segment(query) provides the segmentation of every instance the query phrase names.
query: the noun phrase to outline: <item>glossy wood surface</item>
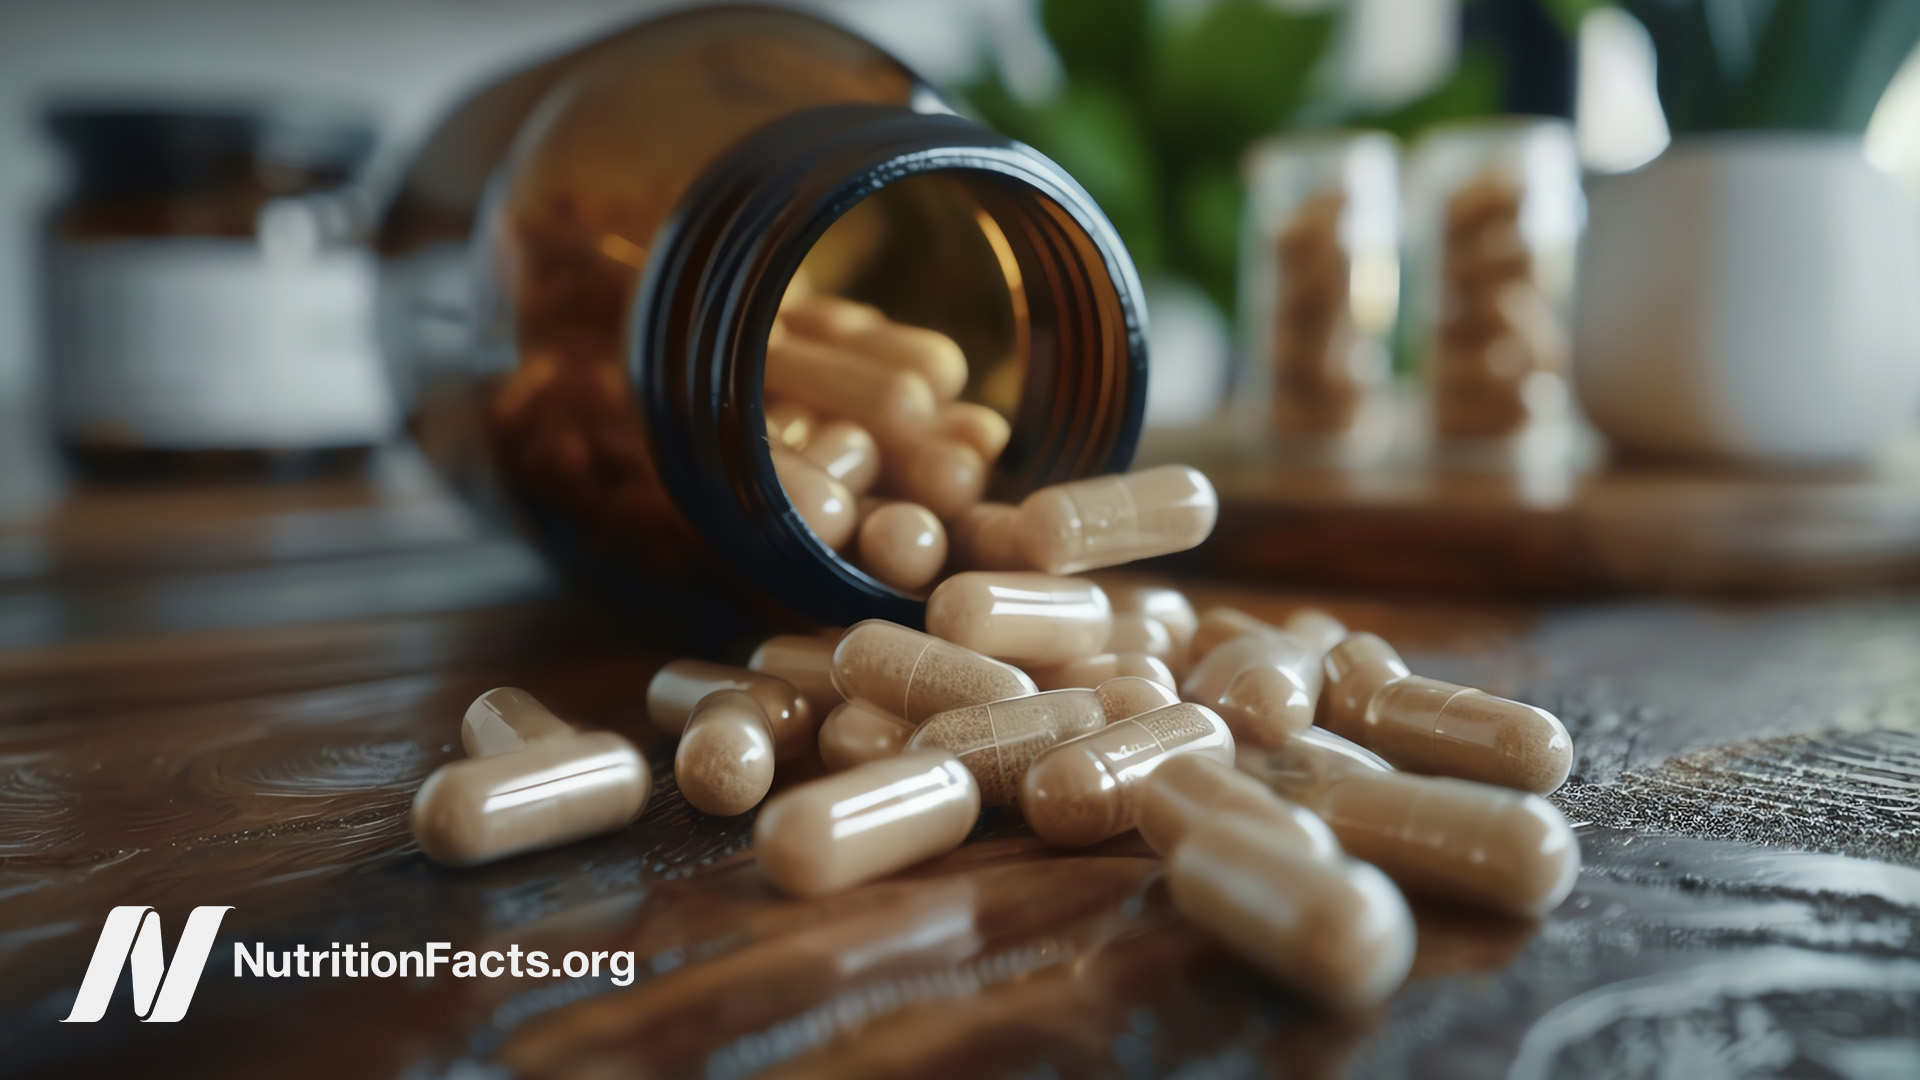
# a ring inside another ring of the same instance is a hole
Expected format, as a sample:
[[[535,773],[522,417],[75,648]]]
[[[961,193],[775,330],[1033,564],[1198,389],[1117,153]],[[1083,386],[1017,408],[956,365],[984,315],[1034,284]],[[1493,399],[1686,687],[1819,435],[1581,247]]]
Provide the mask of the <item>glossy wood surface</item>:
[[[1577,741],[1575,778],[1555,799],[1580,824],[1586,864],[1573,898],[1537,926],[1422,905],[1415,979],[1377,1016],[1328,1017],[1245,967],[1172,912],[1156,860],[1132,834],[1084,852],[1048,851],[1008,812],[989,812],[966,847],[938,861],[832,899],[794,902],[771,891],[746,851],[751,819],[710,819],[689,810],[671,783],[671,745],[647,733],[640,700],[672,627],[629,624],[562,590],[517,543],[469,518],[402,455],[365,478],[298,486],[81,491],[0,536],[0,1067],[4,1075],[281,1076],[1186,1076],[1539,1077],[1920,1074],[1920,605],[1907,593],[1730,606],[1653,600],[1558,606],[1268,591],[1220,581],[1190,583],[1196,603],[1226,602],[1272,618],[1310,600],[1396,643],[1416,670],[1539,703],[1565,718]],[[474,870],[445,871],[420,856],[405,825],[412,790],[433,767],[457,755],[460,712],[482,690],[523,685],[571,722],[623,731],[645,747],[659,780],[647,813],[624,832]],[[187,1020],[171,1025],[135,1021],[124,984],[100,1024],[62,1024],[109,908],[151,904],[165,920],[168,951],[194,905],[232,905]],[[231,976],[233,942],[411,949],[446,940],[457,949],[636,950],[639,979],[256,979]]]

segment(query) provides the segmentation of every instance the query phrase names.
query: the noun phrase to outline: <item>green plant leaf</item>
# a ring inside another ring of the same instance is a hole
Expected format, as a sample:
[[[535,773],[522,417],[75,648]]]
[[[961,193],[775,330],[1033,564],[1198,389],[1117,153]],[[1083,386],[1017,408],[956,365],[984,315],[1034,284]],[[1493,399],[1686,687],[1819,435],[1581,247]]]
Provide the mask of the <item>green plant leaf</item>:
[[[1349,125],[1386,131],[1409,141],[1423,130],[1434,125],[1500,112],[1505,77],[1503,60],[1497,52],[1482,45],[1467,49],[1447,79],[1424,96],[1390,111],[1356,114],[1350,118]]]
[[[1148,53],[1152,0],[1043,0],[1040,6],[1040,20],[1070,80],[1105,82],[1119,88],[1137,85]]]
[[[1237,169],[1231,161],[1216,161],[1196,165],[1181,178],[1174,202],[1181,265],[1222,310],[1230,315],[1236,307],[1238,250],[1244,195]]]
[[[1248,141],[1278,129],[1307,98],[1311,80],[1337,29],[1337,14],[1331,11],[1288,12],[1257,0],[1218,0],[1166,20],[1158,26],[1148,73],[1150,127],[1156,142],[1181,159],[1210,154],[1236,156]]]
[[[1780,0],[1765,30],[1749,85],[1735,119],[1737,126],[1863,133],[1878,99],[1920,37],[1920,4],[1910,0]]]

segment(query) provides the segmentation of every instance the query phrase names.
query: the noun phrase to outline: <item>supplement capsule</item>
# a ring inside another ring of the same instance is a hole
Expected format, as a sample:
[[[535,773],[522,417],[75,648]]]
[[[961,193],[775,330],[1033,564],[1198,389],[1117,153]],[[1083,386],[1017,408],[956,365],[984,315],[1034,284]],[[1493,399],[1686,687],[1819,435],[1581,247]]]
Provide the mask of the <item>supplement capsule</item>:
[[[931,634],[990,656],[1037,665],[1056,665],[1101,652],[1111,629],[1111,611],[1104,591],[1089,580],[1032,573],[963,572],[946,578],[927,600],[926,623]]]
[[[746,664],[750,670],[772,676],[792,685],[803,695],[814,717],[823,717],[843,700],[832,684],[832,656],[838,635],[837,631],[832,639],[809,635],[778,635],[769,638],[758,646]]]
[[[1177,682],[1167,664],[1158,658],[1142,653],[1105,653],[1074,660],[1062,665],[1033,669],[1029,672],[1041,690],[1050,690],[1083,687],[1096,687],[1110,680],[1131,676],[1152,680],[1171,689]]]
[[[872,435],[856,423],[840,420],[820,426],[800,452],[801,456],[832,478],[840,482],[856,497],[866,494],[878,478],[880,471],[880,454]]]
[[[769,402],[765,405],[764,414],[770,439],[776,444],[794,451],[803,451],[810,443],[817,419],[811,410],[795,402],[785,400]]]
[[[1438,680],[1410,675],[1386,684],[1372,696],[1365,714],[1360,741],[1393,765],[1416,772],[1449,776],[1544,794],[1557,789],[1570,773],[1572,754],[1571,740],[1560,720],[1543,709]]]
[[[969,368],[963,351],[950,337],[930,329],[885,320],[832,335],[831,342],[887,367],[916,374],[925,380],[938,402],[953,402],[965,387],[969,376]]]
[[[1101,683],[1094,689],[1109,723],[1130,718],[1178,703],[1178,696],[1170,686],[1143,677],[1119,676]]]
[[[923,378],[911,372],[893,370],[812,340],[790,338],[768,345],[763,387],[767,396],[791,399],[823,415],[857,422],[882,444],[913,439],[930,428],[936,403],[934,393]]]
[[[1291,615],[1279,628],[1307,644],[1318,657],[1323,657],[1348,636],[1348,630],[1344,623],[1326,612],[1311,608],[1303,608]]]
[[[626,826],[641,814],[650,792],[651,777],[645,760],[626,739],[610,732],[596,731],[539,740],[518,751],[448,763],[431,774],[416,793],[410,816],[411,831],[425,855],[450,867],[474,865],[532,850],[553,847]]]
[[[764,799],[774,779],[774,757],[772,740],[764,713],[755,698],[738,690],[719,690],[702,699],[694,709],[677,746],[674,762],[674,778],[684,798],[696,809],[715,816],[734,816],[751,810]]]
[[[1382,872],[1357,860],[1317,855],[1247,817],[1227,814],[1201,824],[1185,837],[1168,862],[1167,875],[1173,903],[1183,915],[1224,940],[1244,957],[1287,984],[1340,1009],[1362,1009],[1382,1002],[1404,982],[1412,964],[1415,936],[1411,914],[1402,896]]]
[[[1136,802],[1137,828],[1142,838],[1159,856],[1170,856],[1187,834],[1209,819],[1224,814],[1236,814],[1258,822],[1263,830],[1292,846],[1322,858],[1339,855],[1342,849],[1325,822],[1311,810],[1278,796],[1260,782],[1213,758],[1190,754],[1174,756],[1141,783]]]
[[[1164,761],[1177,754],[1198,753],[1231,763],[1234,751],[1233,737],[1223,721],[1207,707],[1182,702],[1127,719],[1052,747],[1032,763],[1021,783],[1020,806],[1034,833],[1052,844],[1074,848],[1089,845],[1119,834],[1135,826],[1134,787]]]
[[[1252,634],[1273,632],[1276,627],[1236,609],[1216,606],[1198,616],[1195,633],[1190,643],[1189,660],[1196,665],[1219,646],[1233,639]]]
[[[1112,617],[1111,627],[1102,651],[1117,653],[1121,652],[1142,653],[1153,656],[1170,663],[1176,652],[1175,641],[1168,627],[1157,619],[1138,613],[1116,613]]]
[[[754,825],[753,850],[767,878],[780,889],[798,897],[825,896],[950,851],[965,839],[980,814],[980,792],[972,775],[952,754],[938,750],[918,750],[872,762],[786,790],[765,803]]]
[[[1393,772],[1356,774],[1331,784],[1315,805],[1349,854],[1379,867],[1406,891],[1524,917],[1540,917],[1558,906],[1572,889],[1581,859],[1576,835],[1560,811],[1537,795],[1466,781]]]
[[[1096,694],[1090,689],[1071,689],[1048,692],[952,710],[935,715],[920,725],[907,744],[907,749],[935,748],[950,751],[976,776],[984,806],[1014,805],[1022,778],[1029,764],[1052,746],[1106,726],[1106,715]]]
[[[833,679],[836,690],[848,700],[862,699],[914,725],[941,711],[1038,692],[1032,680],[1023,671],[961,646],[884,620],[867,620],[848,628],[835,649]]]
[[[1320,726],[1349,739],[1362,737],[1367,707],[1376,692],[1385,684],[1410,675],[1410,670],[1391,646],[1376,635],[1362,632],[1351,635],[1328,652],[1323,662],[1324,684],[1316,719]]]
[[[887,318],[878,308],[828,293],[809,293],[793,297],[790,289],[791,300],[783,298],[778,319],[790,332],[814,339],[826,340],[884,323]]]
[[[1181,687],[1182,698],[1212,707],[1226,720],[1240,743],[1257,748],[1275,747],[1312,725],[1321,685],[1320,656],[1291,634],[1277,631],[1244,635],[1216,647],[1192,669]]]
[[[738,690],[747,693],[758,703],[766,719],[774,745],[776,760],[786,761],[810,749],[814,743],[818,721],[807,700],[794,685],[772,676],[739,667],[682,658],[662,666],[649,683],[646,700],[649,718],[657,729],[669,735],[680,735],[686,727],[695,707],[710,694],[720,690]]]
[[[1107,591],[1116,617],[1123,614],[1144,616],[1158,621],[1169,633],[1179,654],[1185,656],[1191,648],[1194,636],[1198,628],[1198,617],[1185,595],[1176,589],[1166,587],[1119,583],[1101,579],[1100,583]]]
[[[773,465],[783,490],[796,511],[822,543],[836,551],[845,550],[858,523],[855,499],[849,490],[806,459],[788,450],[775,448],[772,452]]]
[[[1310,728],[1273,749],[1240,748],[1236,755],[1236,767],[1264,784],[1280,796],[1314,809],[1321,805],[1320,800],[1333,784],[1358,773],[1393,773],[1392,766],[1362,746],[1318,728]]]
[[[954,401],[941,406],[936,414],[935,432],[939,437],[964,444],[975,450],[985,462],[991,464],[997,460],[1010,440],[1011,426],[1005,417],[990,407],[969,402]]]
[[[818,738],[818,748],[823,762],[829,770],[838,772],[878,759],[895,756],[903,750],[916,729],[913,725],[864,701],[846,701],[835,707],[822,723]]]
[[[1019,544],[1019,508],[1001,503],[982,502],[971,507],[950,525],[950,546],[954,564],[964,569],[990,571],[1031,569]]]
[[[924,439],[894,443],[881,458],[886,490],[898,498],[924,506],[943,520],[956,520],[981,500],[987,481],[987,468],[979,454],[965,444],[943,439]]]
[[[859,565],[883,583],[900,590],[911,592],[922,589],[936,577],[946,561],[947,549],[946,532],[939,519],[928,509],[909,502],[894,502],[877,508],[860,523],[856,548]]]
[[[1020,543],[1030,565],[1054,574],[1076,573],[1190,549],[1208,538],[1217,517],[1218,499],[1210,482],[1198,470],[1184,466],[1165,466],[1119,476],[1104,476],[1057,485],[1034,492],[1020,504]]]
[[[461,730],[462,744],[468,756],[478,758],[519,750],[538,740],[572,734],[575,729],[558,718],[524,690],[503,686],[482,694],[466,709]]]

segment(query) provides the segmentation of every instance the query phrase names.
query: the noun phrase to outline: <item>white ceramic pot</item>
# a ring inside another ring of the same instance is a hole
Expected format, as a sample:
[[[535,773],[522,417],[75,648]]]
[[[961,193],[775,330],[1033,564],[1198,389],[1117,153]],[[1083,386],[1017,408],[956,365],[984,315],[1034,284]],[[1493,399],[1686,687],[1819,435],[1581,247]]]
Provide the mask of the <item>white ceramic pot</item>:
[[[1760,465],[1825,466],[1863,463],[1888,436],[1920,420],[1920,206],[1895,179],[1866,163],[1859,138],[1785,133],[1684,137],[1641,171],[1593,180],[1576,303],[1575,373],[1581,402],[1590,420],[1621,450],[1656,457],[1712,458]]]

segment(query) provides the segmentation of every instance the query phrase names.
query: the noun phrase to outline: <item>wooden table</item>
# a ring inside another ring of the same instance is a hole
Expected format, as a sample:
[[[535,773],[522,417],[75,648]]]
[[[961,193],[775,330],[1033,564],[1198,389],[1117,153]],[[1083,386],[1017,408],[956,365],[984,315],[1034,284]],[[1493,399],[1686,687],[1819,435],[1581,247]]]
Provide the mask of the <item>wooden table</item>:
[[[532,1076],[1220,1076],[1349,1074],[1362,1077],[1915,1076],[1920,1070],[1920,609],[1907,595],[1864,595],[1741,607],[1650,600],[1539,608],[1511,602],[1308,595],[1206,582],[1192,593],[1273,616],[1309,600],[1399,643],[1417,669],[1541,703],[1566,719],[1579,748],[1574,780],[1555,798],[1580,825],[1586,865],[1572,899],[1538,926],[1424,907],[1414,980],[1377,1016],[1329,1018],[1241,965],[1171,911],[1156,863],[1132,836],[1076,854],[1047,851],[1008,814],[988,814],[973,841],[950,857],[827,901],[796,903],[771,893],[746,851],[749,823],[692,813],[671,783],[669,747],[645,733],[639,701],[661,652],[645,632],[562,592],[524,549],[447,503],[414,460],[394,454],[370,476],[303,485],[77,492],[0,540],[0,1073],[26,1075],[495,1077],[510,1069]],[[456,751],[459,713],[480,690],[523,685],[566,716],[643,740],[659,779],[647,813],[623,833],[477,870],[448,872],[418,855],[405,824],[414,786]],[[63,1024],[109,908],[150,904],[164,920],[168,953],[195,905],[231,905],[187,1019],[174,1025],[137,1022],[125,980],[101,1023]],[[418,949],[435,940],[459,949],[636,950],[638,979],[234,978],[233,943]]]

